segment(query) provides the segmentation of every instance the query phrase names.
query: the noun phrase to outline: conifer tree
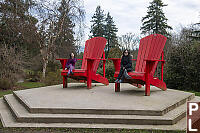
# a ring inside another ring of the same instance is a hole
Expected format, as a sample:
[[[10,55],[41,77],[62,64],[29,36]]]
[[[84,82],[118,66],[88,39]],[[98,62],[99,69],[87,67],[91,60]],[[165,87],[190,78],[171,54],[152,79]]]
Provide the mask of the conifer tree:
[[[105,20],[105,16],[103,12],[104,12],[101,8],[100,6],[97,6],[95,13],[92,17],[92,20],[90,22],[94,23],[92,24],[90,33],[93,34],[89,37],[96,37],[101,36],[99,37],[104,37],[105,35],[104,27],[106,26],[104,24]]]
[[[114,17],[111,17],[109,12],[108,11],[107,16],[105,20],[106,24],[105,25],[105,37],[107,40],[106,51],[108,52],[106,53],[110,53],[109,52],[112,47],[118,46],[117,37],[116,33],[118,32],[118,29],[114,23],[113,18]],[[105,55],[107,56],[108,54]]]
[[[162,8],[168,5],[166,5],[161,1],[163,0],[152,0],[154,1],[150,2],[150,6],[148,8],[147,14],[146,16],[142,18],[142,25],[140,29],[141,29],[143,35],[144,34],[155,34],[153,33],[161,34],[167,36],[169,36],[169,33],[167,32],[168,28],[170,30],[172,30],[172,27],[167,24],[167,20],[169,20],[165,17],[165,13],[164,15]]]
[[[31,0],[21,1],[23,0],[5,0],[4,2],[0,2],[0,30],[1,28],[0,37],[0,43],[10,45],[8,46],[18,47],[18,49],[24,49],[30,51],[28,52],[32,52],[36,49],[38,49],[35,46],[35,42],[34,37],[31,36],[37,31],[35,24],[39,21],[30,14],[30,10],[34,5],[33,1]]]
[[[104,15],[103,11],[100,6],[97,6],[95,13],[93,16],[91,22],[94,24],[92,24],[90,33],[93,34],[89,37],[105,37],[107,40],[106,49],[105,47],[106,53],[106,59],[108,56],[108,54],[111,48],[119,45],[118,42],[116,33],[118,32],[118,29],[114,23],[113,18],[113,16],[112,18],[109,12],[108,12],[106,16],[106,19],[105,17],[105,13]]]
[[[74,33],[73,29],[75,25],[75,24],[70,20],[69,15],[65,15],[70,13],[69,12],[68,7],[69,5],[67,0],[62,0],[61,3],[60,7],[58,8],[59,14],[58,19],[59,19],[57,23],[57,29],[55,30],[59,30],[59,27],[61,31],[61,32],[59,36],[56,40],[56,43],[54,43],[58,46],[57,50],[57,54],[60,56],[58,57],[64,57],[64,54],[66,57],[66,53],[73,52],[75,52],[75,44]],[[60,28],[61,26],[62,28]]]

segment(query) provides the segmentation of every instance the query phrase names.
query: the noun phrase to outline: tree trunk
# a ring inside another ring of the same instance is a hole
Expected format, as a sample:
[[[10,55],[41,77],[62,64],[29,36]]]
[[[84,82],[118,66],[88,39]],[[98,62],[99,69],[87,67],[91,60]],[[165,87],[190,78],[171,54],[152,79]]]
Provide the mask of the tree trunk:
[[[46,71],[48,62],[48,59],[43,58],[43,69],[42,78],[44,79],[46,75]]]

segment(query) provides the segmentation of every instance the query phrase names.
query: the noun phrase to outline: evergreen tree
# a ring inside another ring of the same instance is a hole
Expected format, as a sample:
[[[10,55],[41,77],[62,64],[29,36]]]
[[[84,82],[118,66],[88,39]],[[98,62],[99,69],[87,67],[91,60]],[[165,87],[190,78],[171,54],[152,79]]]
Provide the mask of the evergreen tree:
[[[152,0],[154,1],[150,2],[150,6],[148,8],[147,14],[146,16],[142,18],[142,26],[141,28],[142,34],[155,34],[153,33],[161,34],[167,36],[169,36],[169,32],[168,34],[167,30],[168,29],[172,30],[172,26],[171,28],[167,23],[167,19],[168,20],[165,16],[162,9],[164,6],[168,6],[164,4],[163,4],[162,0]]]
[[[27,51],[32,54],[37,53],[39,52],[38,47],[36,44],[34,33],[35,33],[37,29],[36,26],[35,26],[38,21],[37,19],[32,16],[31,17],[30,10],[34,5],[33,1],[31,0],[21,1],[23,0],[14,0],[16,1],[10,0],[4,0],[6,1],[0,3],[0,30],[1,28],[0,37],[0,43],[9,45],[9,47],[16,47],[16,49],[19,49]]]
[[[57,27],[61,27],[62,24],[62,29],[60,34],[58,38],[56,40],[56,44],[58,48],[57,49],[57,53],[59,56],[60,57],[66,57],[66,53],[73,52],[75,52],[75,46],[74,33],[73,29],[75,25],[76,24],[73,24],[69,17],[70,16],[66,14],[70,13],[68,11],[68,7],[69,5],[66,0],[62,0],[61,3],[61,4],[58,10],[60,15],[59,17],[59,21],[58,22]],[[58,30],[60,29],[55,29]],[[64,18],[64,22],[63,20]]]
[[[105,25],[105,37],[107,40],[106,50],[107,52],[106,57],[107,57],[109,52],[112,47],[118,46],[117,36],[116,34],[118,31],[118,29],[114,23],[113,18],[112,16],[111,18],[109,11],[105,20],[106,24]]]
[[[90,22],[94,23],[92,24],[90,33],[93,34],[89,37],[93,38],[91,37],[96,37],[100,36],[101,37],[105,37],[105,33],[104,29],[105,25],[104,24],[105,20],[105,16],[103,12],[104,12],[101,8],[100,6],[97,6],[95,13],[92,17],[92,20]]]

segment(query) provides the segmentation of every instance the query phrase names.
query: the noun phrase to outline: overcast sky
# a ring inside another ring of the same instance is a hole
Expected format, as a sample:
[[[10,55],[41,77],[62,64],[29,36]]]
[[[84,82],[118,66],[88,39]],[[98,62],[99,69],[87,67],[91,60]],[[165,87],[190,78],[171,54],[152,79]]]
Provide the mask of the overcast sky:
[[[154,1],[152,0],[84,0],[84,4],[86,12],[86,38],[88,38],[89,30],[90,32],[91,22],[91,18],[95,12],[97,6],[100,5],[101,7],[104,11],[104,13],[110,12],[110,13],[113,18],[118,29],[118,31],[117,35],[119,36],[128,32],[137,33],[135,34],[140,34],[141,19],[145,16],[147,11],[147,7],[149,6],[149,2]],[[192,23],[200,22],[200,0],[162,0],[164,4],[165,4],[169,5],[163,8],[165,15],[168,19],[168,25],[172,26],[174,32],[179,30],[181,25],[186,26]]]

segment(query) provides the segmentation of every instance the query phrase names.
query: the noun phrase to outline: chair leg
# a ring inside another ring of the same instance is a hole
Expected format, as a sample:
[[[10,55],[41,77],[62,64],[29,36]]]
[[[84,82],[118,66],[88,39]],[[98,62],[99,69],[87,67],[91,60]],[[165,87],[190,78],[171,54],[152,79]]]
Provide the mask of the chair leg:
[[[146,76],[146,80],[145,89],[145,96],[150,96],[150,87],[149,74],[147,72]]]
[[[67,77],[65,76],[63,76],[63,88],[67,88],[68,86]]]
[[[120,83],[115,83],[115,92],[120,92]]]
[[[138,89],[139,88],[142,88],[142,85],[141,84],[137,84]]]
[[[150,67],[151,68],[153,64],[152,63],[147,61],[146,63],[146,67],[145,80],[146,84],[145,82],[145,96],[150,96],[150,69],[151,71]]]
[[[91,73],[92,65],[93,61],[91,60],[87,60],[87,88],[90,89],[91,89],[92,85],[92,80]]]
[[[145,96],[150,96],[150,84],[146,84],[145,87]]]
[[[88,78],[87,81],[87,88],[90,89],[91,89],[92,85],[92,80]]]

